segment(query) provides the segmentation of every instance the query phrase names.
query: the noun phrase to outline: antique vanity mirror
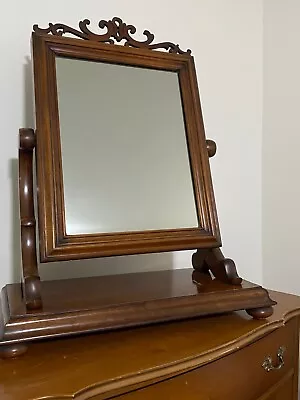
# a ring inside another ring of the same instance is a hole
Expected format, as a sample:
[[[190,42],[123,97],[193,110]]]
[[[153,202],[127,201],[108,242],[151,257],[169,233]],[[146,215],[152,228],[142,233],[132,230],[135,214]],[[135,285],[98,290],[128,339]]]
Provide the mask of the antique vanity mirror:
[[[272,303],[265,289],[240,280],[232,260],[224,258],[219,248],[221,245],[208,158],[215,154],[215,144],[205,138],[194,63],[190,51],[182,51],[179,46],[169,42],[153,44],[154,36],[145,30],[146,41],[138,41],[133,38],[136,29],[117,18],[108,21],[100,21],[99,28],[105,28],[104,33],[92,33],[88,28],[89,20],[79,22],[80,31],[62,24],[51,24],[44,30],[35,25],[32,37],[36,110],[36,130],[20,129],[20,203],[23,269],[23,283],[6,286],[2,292],[3,324],[2,345],[11,345],[9,352],[20,351],[12,344],[36,339],[164,321],[243,309],[259,319],[272,315]],[[73,279],[61,281],[40,282],[36,256],[32,161],[34,147],[36,152],[38,227],[40,262],[62,261],[69,260],[193,249],[197,250],[191,263],[194,269],[141,273],[116,276]],[[113,43],[124,41],[125,46]],[[76,37],[62,37],[66,33]]]

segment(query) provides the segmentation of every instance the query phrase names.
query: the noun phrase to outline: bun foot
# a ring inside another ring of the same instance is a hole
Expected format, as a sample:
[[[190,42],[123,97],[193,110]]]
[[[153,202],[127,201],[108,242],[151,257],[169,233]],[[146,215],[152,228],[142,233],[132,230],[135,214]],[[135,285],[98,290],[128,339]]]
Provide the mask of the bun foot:
[[[0,345],[0,358],[4,359],[13,358],[23,355],[27,351],[28,347],[27,345],[23,344],[15,344],[7,346],[3,345]]]
[[[245,311],[255,319],[264,319],[270,317],[273,313],[273,307],[262,307],[260,308],[249,309]]]

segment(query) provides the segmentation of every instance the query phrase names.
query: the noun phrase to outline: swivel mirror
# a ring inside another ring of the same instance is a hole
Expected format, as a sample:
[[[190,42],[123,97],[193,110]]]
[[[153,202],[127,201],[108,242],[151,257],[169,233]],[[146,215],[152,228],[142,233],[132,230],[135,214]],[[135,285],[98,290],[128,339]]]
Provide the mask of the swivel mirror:
[[[97,42],[42,35],[44,31],[36,27],[33,37],[37,122],[37,158],[39,193],[40,252],[43,261],[83,258],[220,246],[220,242],[205,140],[193,61],[191,55],[171,46],[172,53],[126,47],[97,43],[107,41],[107,35],[96,36]],[[108,23],[108,29],[130,30],[116,17]]]
[[[34,25],[32,37],[36,111],[36,130],[20,129],[20,207],[24,285],[12,285],[3,289],[4,324],[3,343],[7,345],[20,341],[165,321],[245,308],[254,317],[263,318],[271,314],[273,302],[261,287],[242,281],[232,260],[224,257],[219,248],[221,244],[208,158],[216,151],[214,142],[205,139],[194,61],[190,50],[185,51],[171,42],[153,43],[154,35],[145,30],[146,41],[138,41],[133,38],[136,29],[117,18],[107,21],[100,21],[99,26],[105,33],[94,33],[88,28],[89,20],[80,21],[78,30],[62,24],[51,24],[44,29]],[[61,269],[66,261],[101,257],[195,249],[191,269],[133,274],[111,277],[86,278],[41,283],[37,265],[33,192],[32,158],[34,147],[36,153],[38,228],[40,262],[61,261]],[[62,37],[65,33],[76,37]],[[125,42],[123,47],[114,42]]]

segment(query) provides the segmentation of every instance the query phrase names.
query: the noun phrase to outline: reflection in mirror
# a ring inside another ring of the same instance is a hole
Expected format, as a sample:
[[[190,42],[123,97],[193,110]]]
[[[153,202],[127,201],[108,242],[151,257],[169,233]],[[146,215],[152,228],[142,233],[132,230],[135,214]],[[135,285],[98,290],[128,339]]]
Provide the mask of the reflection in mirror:
[[[187,228],[197,227],[198,223],[186,141],[184,120],[177,72],[173,72],[57,57],[56,68],[64,190],[66,233],[70,235],[81,234]]]

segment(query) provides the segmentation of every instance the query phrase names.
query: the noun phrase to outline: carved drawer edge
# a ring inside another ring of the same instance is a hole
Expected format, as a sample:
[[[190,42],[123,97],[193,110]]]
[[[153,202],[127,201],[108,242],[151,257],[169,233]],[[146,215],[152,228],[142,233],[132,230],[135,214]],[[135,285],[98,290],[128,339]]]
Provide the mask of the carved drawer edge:
[[[286,313],[282,319],[268,323],[262,327],[257,327],[247,334],[242,336],[237,340],[233,340],[210,351],[174,362],[145,370],[122,376],[95,384],[89,386],[73,394],[60,396],[59,395],[38,397],[33,400],[86,400],[90,399],[97,395],[99,399],[107,399],[130,392],[134,390],[154,384],[187,372],[210,363],[223,357],[231,354],[247,345],[251,344],[261,338],[284,326],[290,319],[300,316],[300,308],[298,308]]]

